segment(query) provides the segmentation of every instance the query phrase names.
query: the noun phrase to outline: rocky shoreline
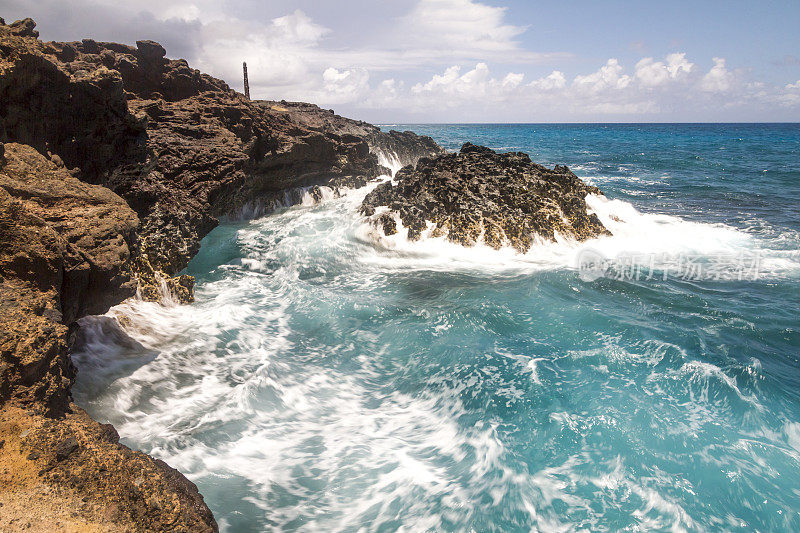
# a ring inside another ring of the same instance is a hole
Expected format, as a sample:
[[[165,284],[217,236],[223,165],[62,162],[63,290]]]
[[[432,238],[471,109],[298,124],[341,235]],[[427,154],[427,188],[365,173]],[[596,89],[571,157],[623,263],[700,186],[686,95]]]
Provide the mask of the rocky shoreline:
[[[185,303],[193,301],[193,277],[179,274],[199,250],[201,240],[226,216],[295,195],[302,187],[320,195],[318,187],[361,186],[386,172],[379,154],[403,166],[392,182],[379,185],[365,198],[360,211],[390,235],[401,221],[412,241],[427,232],[469,247],[478,242],[528,251],[535,236],[552,241],[557,235],[582,240],[608,233],[596,216],[587,213],[585,197],[601,191],[582,182],[565,167],[544,168],[522,153],[501,154],[467,143],[458,154],[448,154],[429,137],[381,129],[302,102],[250,101],[221,81],[191,68],[185,60],[170,60],[158,42],[138,41],[135,46],[86,40],[71,43],[41,42],[30,18],[9,24],[0,19],[0,416],[0,529],[119,531],[217,531],[215,519],[194,484],[163,462],[123,446],[113,426],[96,422],[72,402],[70,391],[76,376],[69,349],[80,339],[79,318],[100,313],[132,296],[154,301],[165,297]]]
[[[359,185],[385,172],[375,152],[392,152],[404,166],[444,152],[432,139],[407,132],[386,132],[363,122],[350,120],[310,104],[250,101],[217,79],[193,69],[183,60],[170,60],[159,43],[139,41],[135,47],[89,40],[69,43],[41,42],[31,18],[9,24],[0,18],[0,351],[0,529],[131,531],[217,531],[216,521],[193,484],[167,464],[121,445],[113,427],[96,422],[71,401],[70,390],[76,374],[69,354],[80,317],[100,313],[136,294],[145,299],[159,299],[164,286],[180,301],[192,301],[193,278],[176,275],[199,250],[201,240],[226,216],[255,201],[270,201],[297,187]]]

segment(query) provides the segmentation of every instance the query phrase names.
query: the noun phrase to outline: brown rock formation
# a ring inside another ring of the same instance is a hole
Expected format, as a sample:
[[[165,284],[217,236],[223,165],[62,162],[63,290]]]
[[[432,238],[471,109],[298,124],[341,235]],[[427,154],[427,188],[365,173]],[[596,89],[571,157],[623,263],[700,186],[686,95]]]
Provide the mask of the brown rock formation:
[[[75,406],[60,419],[47,417],[11,405],[0,410],[0,433],[4,437],[0,452],[0,531],[31,530],[45,531],[208,532],[216,531],[215,521],[194,484],[163,462],[118,444],[119,438],[112,425],[95,423],[80,407]]]
[[[250,102],[220,81],[189,67],[185,60],[169,60],[159,43],[138,40],[136,47],[88,40],[70,43],[42,43],[33,36],[31,23],[0,27],[0,125],[0,141],[20,142],[57,155],[85,181],[104,184],[124,198],[140,217],[141,249],[155,269],[171,275],[183,268],[199,248],[200,240],[217,225],[217,217],[234,211],[256,198],[282,195],[287,188],[335,183],[356,184],[384,173],[370,147],[396,151],[405,164],[442,151],[432,140],[409,132],[385,134],[374,126],[340,117],[312,105],[292,104],[287,108],[262,102]]]
[[[66,326],[83,315],[104,312],[110,306],[136,293],[129,266],[130,248],[138,219],[121,198],[106,188],[81,182],[27,145],[5,144],[5,162],[0,168],[0,287],[2,291],[2,370],[0,374],[0,399],[17,398],[25,404],[40,406],[47,412],[59,413],[65,410],[74,373],[66,351]]]
[[[314,104],[301,102],[273,101],[257,101],[258,104],[276,113],[282,114],[293,122],[300,124],[311,130],[338,135],[350,135],[366,140],[370,147],[395,155],[403,166],[416,165],[417,161],[422,157],[432,158],[445,153],[444,149],[439,146],[431,137],[418,135],[409,131],[402,132],[393,130],[384,133],[380,128],[366,122],[353,120],[335,114],[333,110],[325,110]]]
[[[5,144],[5,158],[0,167],[0,388],[0,502],[3,506],[0,529],[20,529],[37,520],[36,512],[44,512],[45,531],[68,527],[128,531],[212,531],[217,526],[194,485],[164,463],[120,445],[114,428],[96,423],[70,401],[70,389],[76,374],[69,356],[69,323],[86,314],[103,312],[136,291],[131,269],[131,250],[138,218],[122,199],[105,187],[83,183],[27,145]]]

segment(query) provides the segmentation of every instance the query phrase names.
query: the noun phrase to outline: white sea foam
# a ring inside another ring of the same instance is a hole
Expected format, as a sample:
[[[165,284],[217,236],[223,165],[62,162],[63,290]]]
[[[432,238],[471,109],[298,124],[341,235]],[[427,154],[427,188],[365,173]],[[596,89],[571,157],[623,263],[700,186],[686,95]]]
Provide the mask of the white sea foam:
[[[414,267],[448,271],[461,269],[470,270],[482,269],[493,273],[568,268],[576,268],[582,254],[588,251],[594,252],[611,261],[623,258],[657,270],[674,269],[688,259],[709,258],[736,261],[747,255],[758,254],[758,277],[779,276],[800,271],[800,256],[792,251],[771,249],[753,235],[724,224],[694,222],[674,216],[643,213],[627,202],[590,194],[586,200],[591,213],[595,213],[612,235],[580,242],[557,235],[555,243],[536,238],[532,247],[526,254],[520,254],[508,246],[496,250],[479,241],[474,247],[466,247],[450,242],[444,237],[430,237],[434,227],[430,222],[419,241],[410,241],[399,217],[392,213],[399,230],[395,235],[387,236],[374,225],[364,224],[355,233],[356,239],[374,246],[377,254],[361,257],[364,261],[390,268],[405,268]]]
[[[242,327],[253,315],[250,306],[229,307],[222,302],[243,299],[244,292],[253,300],[248,284],[237,286],[207,287],[203,304],[190,308],[155,308],[146,302],[131,301],[112,310],[112,315],[137,319],[136,326],[127,328],[128,334],[146,348],[158,348],[160,355],[113,384],[98,401],[85,398],[100,392],[88,390],[82,381],[75,392],[106,413],[124,438],[148,445],[151,454],[163,458],[195,479],[235,476],[247,485],[248,499],[281,529],[303,515],[310,529],[331,530],[357,529],[366,520],[390,524],[395,517],[392,501],[416,502],[405,512],[404,525],[411,530],[444,528],[443,517],[448,515],[468,519],[480,511],[474,495],[504,484],[486,478],[487,472],[502,464],[504,451],[493,428],[480,425],[465,433],[456,422],[465,412],[456,395],[409,395],[396,391],[382,396],[368,384],[379,375],[367,358],[361,359],[362,368],[345,373],[322,368],[310,361],[300,366],[289,364],[283,355],[296,348],[287,338],[285,305],[275,305],[270,313],[259,312],[259,329]],[[91,371],[96,353],[119,354],[112,339],[100,336],[89,341],[92,348],[77,357],[83,371]],[[227,439],[211,444],[196,437],[228,424]],[[295,503],[273,504],[275,490],[289,490],[296,498]],[[302,487],[305,482],[329,487],[318,495]],[[315,518],[313,509],[318,506],[331,511]],[[230,331],[237,331],[231,340],[224,340]],[[431,498],[441,502],[440,506],[430,506]],[[317,498],[312,507],[305,497]],[[462,476],[473,465],[467,480]],[[258,305],[270,307],[263,299]]]
[[[226,221],[241,221],[259,218],[278,210],[298,205],[303,206],[309,206],[335,198],[339,195],[340,191],[327,186],[308,186],[289,189],[278,197],[262,198],[255,199],[247,202],[238,209],[225,217]],[[319,198],[313,193],[316,188],[319,192]]]
[[[376,149],[376,154],[378,158],[378,163],[383,166],[390,169],[392,178],[403,166],[398,157],[394,152],[389,151],[389,152],[380,149]]]
[[[225,221],[243,221],[256,219],[265,216],[278,210],[298,206],[309,207],[347,194],[352,190],[347,187],[334,188],[326,186],[306,186],[285,190],[283,194],[277,197],[257,198],[249,201],[233,212],[224,217]],[[395,152],[379,150],[375,151],[379,164],[390,170],[390,176],[383,176],[378,178],[393,177],[403,166]],[[315,189],[319,190],[319,196],[315,195]]]
[[[352,306],[351,321],[369,321],[396,304],[391,301],[377,310],[364,295],[384,285],[387,272],[427,269],[498,273],[574,267],[576,255],[589,246],[611,257],[629,252],[707,254],[745,250],[762,245],[755,237],[730,227],[642,213],[625,202],[590,196],[589,206],[615,235],[582,243],[565,240],[538,243],[527,255],[480,245],[469,249],[431,236],[410,243],[402,233],[386,238],[356,213],[364,197],[377,183],[317,202],[303,200],[272,215],[242,224],[235,235],[242,256],[218,267],[213,280],[199,284],[195,306],[167,306],[131,299],[108,313],[122,322],[130,340],[110,334],[95,317],[82,320],[89,342],[75,358],[80,370],[75,395],[94,415],[114,423],[125,441],[164,459],[202,485],[208,501],[228,501],[230,494],[245,494],[261,529],[374,530],[402,527],[409,531],[464,529],[500,507],[541,531],[597,529],[607,525],[594,503],[599,499],[634,510],[636,523],[644,529],[692,530],[699,524],[676,489],[691,495],[692,486],[676,487],[672,476],[656,470],[646,477],[620,459],[595,465],[591,442],[579,453],[534,467],[510,452],[493,421],[475,420],[465,401],[467,384],[458,381],[400,391],[382,381],[390,368],[403,375],[409,363],[391,358],[396,347],[377,332],[354,327],[342,341],[332,331],[348,326],[319,314],[303,314],[307,306],[326,304],[332,315]],[[528,385],[538,392],[558,382],[558,390],[571,390],[569,364],[594,366],[596,380],[624,380],[629,391],[642,388],[675,410],[675,420],[658,421],[665,433],[697,434],[711,422],[728,416],[730,406],[747,411],[764,412],[756,398],[723,367],[693,359],[678,345],[652,341],[635,350],[620,347],[619,338],[599,336],[599,348],[566,354],[557,365],[552,358],[495,348],[494,353],[516,365]],[[566,411],[562,406],[530,433],[556,428],[557,442],[581,442],[617,423],[605,412]],[[439,341],[461,325],[441,313],[430,322],[431,335]],[[798,448],[798,426],[787,424],[781,439],[792,449]],[[357,266],[346,275],[336,273],[337,261]],[[642,369],[637,382],[624,373],[633,367]],[[219,521],[223,529],[237,518],[233,512]],[[330,282],[317,284],[299,281],[312,275]],[[313,326],[299,327],[292,321],[311,321]]]

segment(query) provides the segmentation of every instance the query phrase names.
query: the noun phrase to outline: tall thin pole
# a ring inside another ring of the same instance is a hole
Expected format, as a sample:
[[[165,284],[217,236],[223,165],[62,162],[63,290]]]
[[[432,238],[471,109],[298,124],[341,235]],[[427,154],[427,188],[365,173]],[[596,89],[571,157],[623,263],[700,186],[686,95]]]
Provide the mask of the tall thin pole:
[[[244,87],[244,92],[245,96],[249,101],[250,97],[249,84],[248,77],[247,66],[246,62],[243,62]]]

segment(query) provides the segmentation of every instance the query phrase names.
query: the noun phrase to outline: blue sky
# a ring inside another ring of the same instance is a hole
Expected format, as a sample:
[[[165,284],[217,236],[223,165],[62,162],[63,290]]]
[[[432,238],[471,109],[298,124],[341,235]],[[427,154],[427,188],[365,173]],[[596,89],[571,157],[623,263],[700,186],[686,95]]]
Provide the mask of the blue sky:
[[[146,37],[163,43],[171,57],[185,57],[190,63],[241,88],[241,60],[248,60],[253,97],[312,101],[346,115],[375,122],[541,122],[800,121],[800,3],[796,0],[775,2],[711,1],[634,2],[630,1],[361,0],[317,1],[198,0],[123,2],[105,0],[0,0],[0,15],[9,20],[32,15],[44,39],[73,40],[85,37],[126,42]]]

